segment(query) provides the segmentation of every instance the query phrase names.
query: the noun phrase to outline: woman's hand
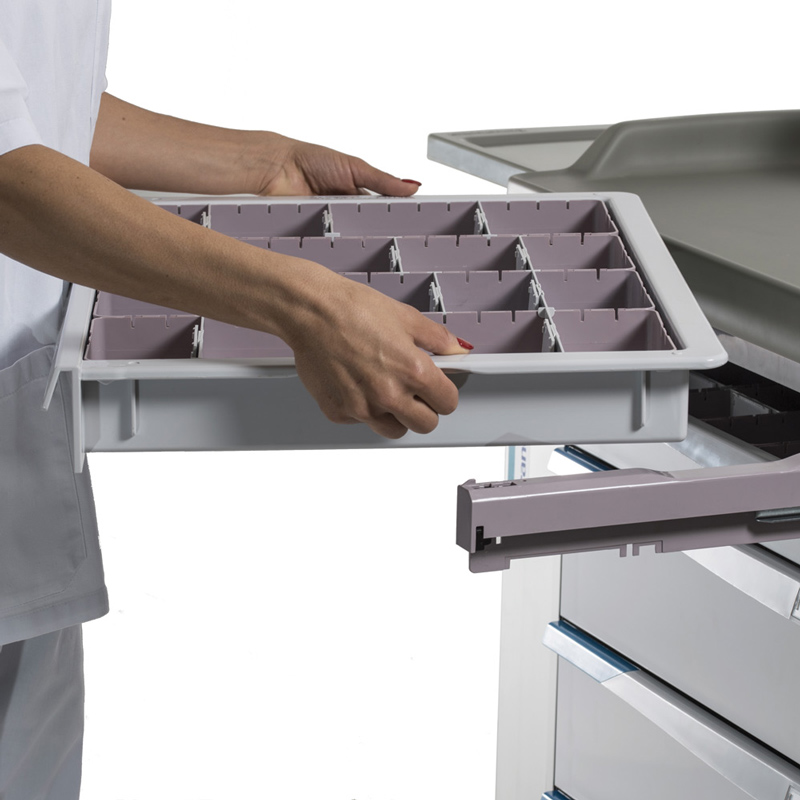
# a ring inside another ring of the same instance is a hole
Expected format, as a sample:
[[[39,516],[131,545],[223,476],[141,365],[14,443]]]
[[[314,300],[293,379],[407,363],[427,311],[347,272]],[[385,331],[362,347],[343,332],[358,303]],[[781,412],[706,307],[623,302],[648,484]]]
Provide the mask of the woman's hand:
[[[464,354],[468,352],[446,328],[427,318],[415,309],[323,268],[308,285],[314,293],[307,300],[309,310],[294,320],[291,329],[284,332],[284,338],[294,351],[299,376],[328,419],[338,423],[362,422],[384,437],[399,438],[409,430],[419,433],[429,433],[438,425],[439,415],[453,413],[458,403],[458,390],[423,350],[438,354]],[[319,266],[311,263],[309,270]]]
[[[254,187],[253,192],[260,195],[352,195],[367,190],[390,196],[409,196],[415,193],[420,186],[419,182],[408,179],[400,179],[373,167],[361,159],[321,146],[292,139],[272,133],[264,133],[253,137],[249,145],[250,151],[248,159],[252,164],[247,182]]]

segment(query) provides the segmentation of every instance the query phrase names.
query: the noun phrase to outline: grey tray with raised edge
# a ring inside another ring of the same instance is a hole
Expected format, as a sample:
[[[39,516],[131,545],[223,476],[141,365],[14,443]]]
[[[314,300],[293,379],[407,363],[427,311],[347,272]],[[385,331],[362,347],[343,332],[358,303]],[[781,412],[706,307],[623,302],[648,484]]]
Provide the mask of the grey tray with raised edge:
[[[800,110],[707,115],[631,121],[606,126],[431,134],[429,141],[430,158],[505,185],[513,178],[512,185],[537,191],[627,191],[639,195],[713,327],[789,360],[800,363],[800,339],[797,335],[797,320],[800,315],[800,274],[795,233],[800,204]],[[752,369],[756,364],[739,362]]]
[[[620,193],[574,193],[548,197],[388,198],[168,198],[167,210],[258,246],[310,258],[416,307],[477,346],[470,355],[434,357],[460,388],[460,406],[431,433],[388,442],[362,426],[336,426],[323,417],[296,377],[291,350],[276,337],[73,286],[57,351],[51,385],[63,371],[70,374],[75,407],[76,468],[87,451],[485,445],[541,441],[657,441],[682,438],[685,433],[689,370],[714,367],[726,357],[637,198]]]

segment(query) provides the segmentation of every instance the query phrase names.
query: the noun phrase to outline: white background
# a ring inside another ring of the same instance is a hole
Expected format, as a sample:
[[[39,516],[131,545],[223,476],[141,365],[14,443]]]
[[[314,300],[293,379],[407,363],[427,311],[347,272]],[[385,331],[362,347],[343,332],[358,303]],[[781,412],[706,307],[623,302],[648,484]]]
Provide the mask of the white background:
[[[87,718],[84,800],[487,800],[493,796],[500,575],[470,575],[466,555],[454,544],[455,486],[470,477],[486,480],[503,477],[503,450],[97,455],[91,457],[112,606],[110,616],[86,626]],[[438,3],[185,1],[115,0],[109,70],[110,92],[154,110],[218,125],[271,129],[359,155],[384,169],[423,182],[422,194],[501,193],[499,188],[426,161],[426,135],[433,131],[600,124],[635,118],[797,106],[797,9],[790,2],[547,2]]]

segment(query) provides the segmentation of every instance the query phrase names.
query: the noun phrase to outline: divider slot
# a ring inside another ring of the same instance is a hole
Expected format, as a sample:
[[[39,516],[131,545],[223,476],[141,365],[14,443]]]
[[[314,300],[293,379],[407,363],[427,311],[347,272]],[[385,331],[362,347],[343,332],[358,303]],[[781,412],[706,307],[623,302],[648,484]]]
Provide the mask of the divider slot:
[[[568,201],[551,199],[534,202],[518,200],[482,201],[481,205],[492,235],[511,234],[563,233],[567,232],[584,233],[616,233],[617,229],[604,203],[598,200],[572,200]]]
[[[628,255],[619,236],[612,234],[539,234],[537,235],[521,235],[520,239],[528,250],[533,268],[539,270],[566,269],[589,269],[598,270],[621,269],[634,270],[635,265]]]
[[[451,271],[458,270],[471,271],[503,271],[516,269],[515,247],[519,241],[518,237],[489,237],[471,235],[453,236],[405,237],[398,240],[398,248],[402,259],[404,272]]]
[[[533,282],[533,274],[529,271],[516,270],[500,272],[441,272],[436,274],[442,293],[444,307],[447,313],[466,311],[498,311],[503,310],[516,311],[533,309],[538,305],[539,295],[538,289]]]
[[[92,360],[122,360],[192,358],[194,346],[194,330],[201,320],[197,317],[181,316],[98,317],[91,321],[86,358]]]
[[[391,258],[390,253],[394,238],[342,237],[273,238],[269,240],[269,248],[275,252],[316,262],[338,273],[353,272],[391,272]]]
[[[556,310],[553,314],[553,319],[565,352],[633,351],[672,350],[674,346],[665,329],[659,314],[652,309],[589,309],[587,310]]]
[[[290,357],[294,354],[289,346],[277,336],[264,332],[232,325],[204,317],[202,325],[202,336],[199,357],[205,359],[229,359],[236,358],[249,359],[283,357]]]
[[[251,237],[323,236],[325,232],[323,217],[324,212],[329,206],[325,203],[309,203],[265,204],[210,204],[209,209],[209,224],[211,229],[236,238]]]
[[[371,202],[367,203],[347,202],[331,204],[332,231],[343,236],[396,236],[419,235],[458,235],[475,233],[475,213],[479,204],[470,201],[444,202],[433,201],[420,203],[408,202]]]
[[[425,316],[445,325],[455,336],[465,339],[474,345],[476,353],[484,354],[499,353],[530,353],[548,351],[552,348],[552,339],[545,335],[546,322],[537,311],[522,310],[518,311],[475,311],[449,312],[445,314],[429,313]]]
[[[608,309],[631,308],[641,309],[654,307],[638,273],[626,270],[606,271],[583,270],[537,271],[537,277],[544,293],[548,305],[558,309],[584,309],[595,308]]]

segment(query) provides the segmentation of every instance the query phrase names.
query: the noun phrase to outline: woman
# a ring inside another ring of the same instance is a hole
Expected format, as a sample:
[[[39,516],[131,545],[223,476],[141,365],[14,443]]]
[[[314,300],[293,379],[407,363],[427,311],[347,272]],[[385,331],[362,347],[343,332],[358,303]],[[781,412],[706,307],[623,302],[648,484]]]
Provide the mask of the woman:
[[[166,213],[125,190],[138,188],[212,194],[354,194],[363,189],[404,197],[415,193],[418,183],[398,179],[350,156],[271,133],[224,130],[146,112],[104,92],[110,0],[0,0],[0,679],[0,795],[6,800],[78,800],[80,782],[83,720],[81,624],[108,611],[88,472],[72,474],[66,420],[70,412],[69,393],[60,386],[47,413],[40,407],[63,306],[65,280],[277,334],[293,348],[300,377],[327,417],[337,423],[363,422],[383,436],[396,438],[411,430],[425,434],[457,406],[457,390],[420,348],[443,355],[465,351],[449,331],[413,310],[311,262],[252,247]]]

